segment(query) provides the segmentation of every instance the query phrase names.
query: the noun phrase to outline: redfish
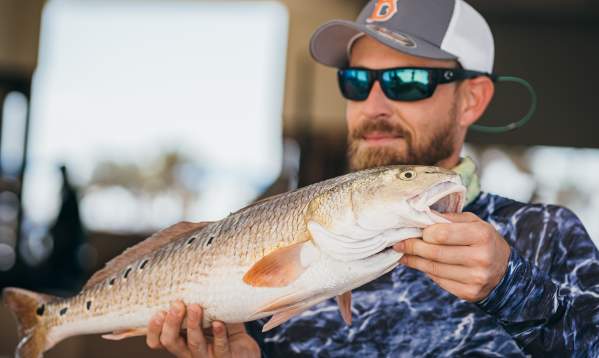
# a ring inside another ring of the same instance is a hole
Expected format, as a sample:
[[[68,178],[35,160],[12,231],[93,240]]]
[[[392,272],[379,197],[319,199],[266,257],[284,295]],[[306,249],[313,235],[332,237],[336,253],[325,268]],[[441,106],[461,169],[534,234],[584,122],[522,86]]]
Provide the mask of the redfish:
[[[70,298],[60,298],[15,288],[5,288],[2,299],[17,318],[19,341],[15,356],[26,358],[40,357],[60,341],[75,335],[105,333],[104,338],[116,340],[144,334],[150,318],[159,311],[166,310],[173,301],[181,300],[188,304],[200,304],[204,310],[204,326],[208,327],[213,319],[235,324],[272,316],[262,330],[268,330],[326,299],[337,297],[341,316],[347,324],[351,324],[351,290],[371,281],[394,269],[402,255],[391,249],[391,245],[408,238],[421,237],[423,228],[435,223],[448,222],[438,213],[462,211],[466,190],[456,173],[435,167],[415,166],[392,166],[351,173],[257,202],[219,221],[208,223],[182,222],[157,233],[121,254],[93,275],[79,294]]]

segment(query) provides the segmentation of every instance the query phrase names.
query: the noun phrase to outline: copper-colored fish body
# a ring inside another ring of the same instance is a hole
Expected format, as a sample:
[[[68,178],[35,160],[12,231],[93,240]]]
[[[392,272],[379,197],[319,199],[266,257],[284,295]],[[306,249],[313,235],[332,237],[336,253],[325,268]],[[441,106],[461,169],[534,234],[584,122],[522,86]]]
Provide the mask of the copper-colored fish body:
[[[144,334],[149,320],[156,312],[167,309],[174,300],[200,304],[204,309],[204,327],[214,319],[230,323],[244,322],[272,315],[264,330],[271,329],[323,300],[337,296],[343,318],[348,324],[351,320],[351,290],[377,278],[397,266],[401,254],[389,249],[393,244],[409,237],[417,237],[427,225],[446,221],[436,212],[456,212],[462,209],[465,191],[457,174],[434,167],[394,166],[352,173],[267,199],[249,206],[219,221],[210,223],[180,223],[159,232],[115,258],[93,276],[78,295],[70,298],[56,298],[14,288],[4,289],[4,301],[15,315],[19,324],[20,343],[17,349],[17,356],[27,358],[40,356],[58,342],[73,335],[113,332],[104,336],[109,339],[119,339]]]

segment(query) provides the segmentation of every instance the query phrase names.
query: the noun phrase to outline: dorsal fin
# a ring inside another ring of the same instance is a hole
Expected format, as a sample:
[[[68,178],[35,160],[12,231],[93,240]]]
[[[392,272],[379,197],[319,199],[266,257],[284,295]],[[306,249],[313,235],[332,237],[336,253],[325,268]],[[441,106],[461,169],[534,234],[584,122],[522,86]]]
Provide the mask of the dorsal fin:
[[[191,232],[201,229],[211,223],[209,222],[201,222],[197,223],[187,222],[180,222],[156,233],[146,239],[131,247],[126,249],[123,253],[109,261],[103,268],[95,273],[85,284],[84,289],[89,288],[103,281],[115,273],[122,270],[131,263],[155,251],[159,248],[173,241],[174,241]]]
[[[261,204],[275,200],[289,193],[287,192],[283,193],[282,193],[267,197],[254,202],[236,211],[231,213],[230,215],[234,215],[253,207]]]

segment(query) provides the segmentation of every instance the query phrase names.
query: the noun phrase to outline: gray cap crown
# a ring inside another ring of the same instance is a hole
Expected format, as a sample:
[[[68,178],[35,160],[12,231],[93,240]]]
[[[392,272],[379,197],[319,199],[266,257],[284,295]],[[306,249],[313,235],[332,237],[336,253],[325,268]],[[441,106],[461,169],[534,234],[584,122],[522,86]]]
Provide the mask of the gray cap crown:
[[[349,61],[348,56],[349,50],[354,41],[362,35],[367,35],[386,45],[406,54],[427,58],[445,60],[458,60],[465,68],[485,72],[492,72],[494,49],[493,37],[486,22],[479,13],[462,0],[372,0],[363,9],[355,22],[344,20],[334,20],[326,23],[317,29],[310,42],[310,52],[317,61],[325,65],[340,68],[346,67]]]

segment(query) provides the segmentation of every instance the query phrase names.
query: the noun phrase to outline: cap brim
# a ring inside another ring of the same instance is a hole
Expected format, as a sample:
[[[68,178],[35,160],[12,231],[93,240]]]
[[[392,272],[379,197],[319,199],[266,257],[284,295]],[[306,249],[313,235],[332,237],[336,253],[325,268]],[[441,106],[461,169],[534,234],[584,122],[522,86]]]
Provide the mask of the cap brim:
[[[348,47],[350,43],[358,34],[363,33],[386,45],[403,53],[419,57],[442,60],[456,60],[457,57],[439,48],[427,41],[407,33],[399,32],[395,31],[391,32],[380,26],[359,24],[351,21],[341,20],[333,20],[323,25],[316,30],[310,41],[310,52],[313,58],[318,62],[324,65],[339,68],[347,67],[349,63],[348,54]]]

